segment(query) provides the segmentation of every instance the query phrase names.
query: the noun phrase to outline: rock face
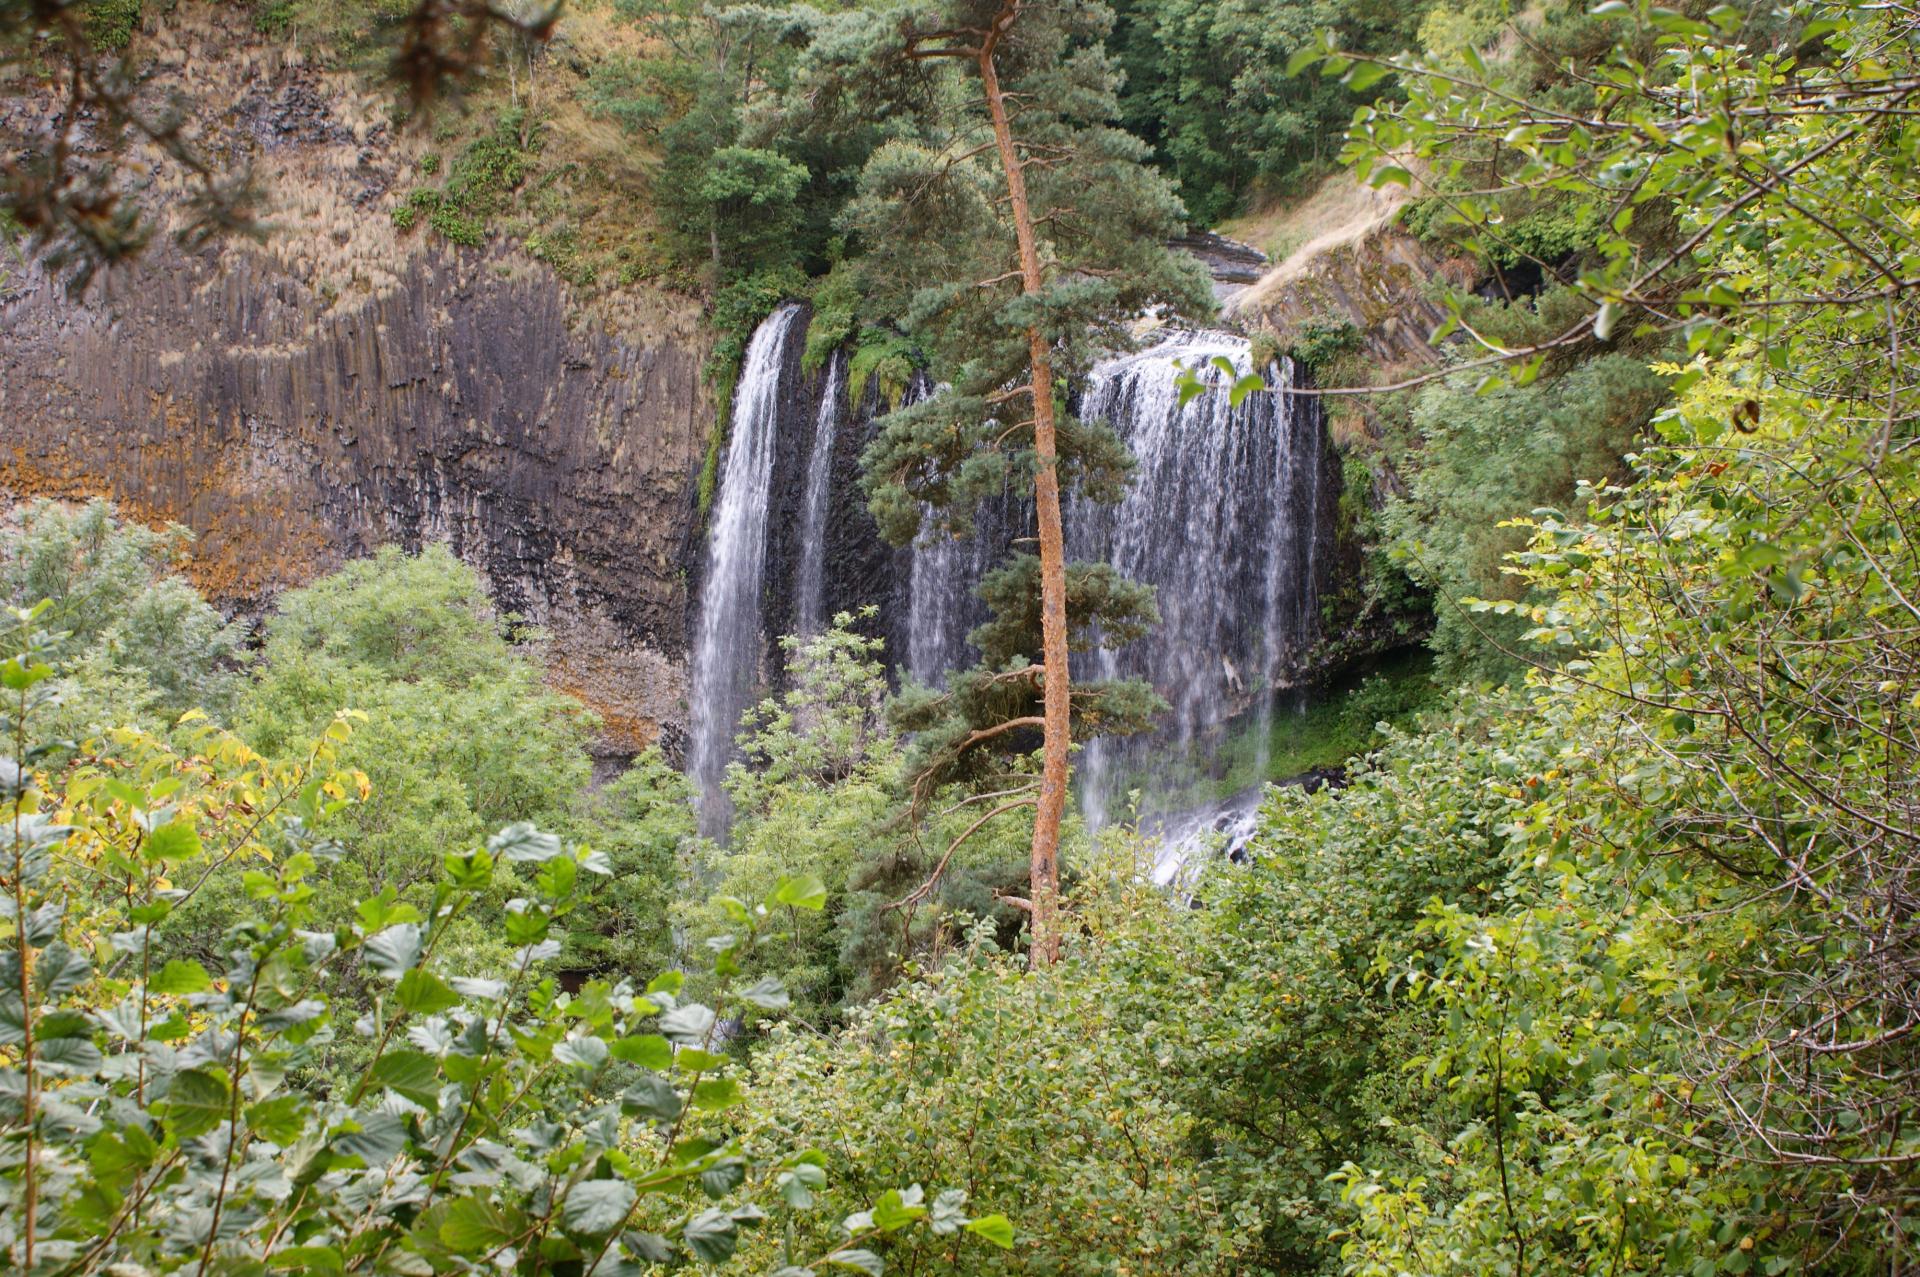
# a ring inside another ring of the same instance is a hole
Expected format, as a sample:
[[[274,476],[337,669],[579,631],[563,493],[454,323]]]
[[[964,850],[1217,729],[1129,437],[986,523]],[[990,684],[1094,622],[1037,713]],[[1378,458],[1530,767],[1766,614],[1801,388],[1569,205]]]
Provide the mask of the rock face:
[[[712,415],[700,375],[704,349],[690,325],[664,331],[611,316],[590,327],[571,314],[563,285],[542,267],[497,254],[424,252],[407,259],[396,283],[357,305],[329,307],[265,256],[230,249],[216,257],[161,252],[99,284],[76,306],[53,281],[32,275],[0,304],[0,484],[14,496],[108,494],[140,518],[179,520],[199,534],[198,583],[219,601],[246,609],[382,543],[444,541],[487,576],[500,604],[550,627],[557,679],[606,714],[611,734],[635,744],[680,717],[686,601],[683,561],[693,515],[689,496]]]
[[[1209,231],[1196,231],[1170,241],[1170,247],[1188,253],[1196,258],[1207,268],[1212,279],[1215,301],[1224,303],[1260,279],[1270,264],[1265,253],[1254,247]]]
[[[1438,361],[1428,338],[1446,313],[1433,296],[1432,281],[1455,272],[1395,225],[1407,192],[1395,187],[1372,191],[1344,174],[1330,179],[1282,219],[1282,225],[1297,238],[1298,247],[1249,286],[1234,293],[1225,303],[1225,317],[1242,328],[1270,330],[1284,350],[1311,324],[1350,323],[1359,331],[1367,359],[1386,368],[1419,368]]]
[[[80,298],[28,264],[0,270],[0,489],[15,498],[109,496],[137,519],[185,523],[200,539],[191,571],[210,598],[243,613],[381,544],[443,541],[487,578],[498,604],[547,628],[554,681],[601,712],[615,753],[635,748],[684,722],[688,559],[695,526],[694,484],[715,414],[702,374],[710,344],[696,303],[641,286],[584,302],[547,267],[508,247],[458,251],[394,231],[390,211],[427,141],[394,133],[387,104],[348,77],[299,62],[297,51],[262,47],[225,8],[183,5],[149,30],[144,46],[159,77],[193,73],[200,96],[232,105],[207,127],[224,154],[248,155],[268,197],[269,237],[188,254],[163,236],[136,263],[103,272]],[[146,184],[162,197],[179,179],[157,164]],[[0,103],[0,111],[45,112],[31,96]]]
[[[1390,366],[1423,366],[1438,361],[1428,338],[1446,315],[1430,295],[1430,282],[1442,272],[1442,264],[1409,235],[1383,226],[1355,240],[1327,248],[1302,261],[1282,266],[1232,299],[1228,309],[1231,318],[1272,330],[1284,348],[1300,335],[1305,325],[1332,320],[1350,322],[1360,331],[1364,352],[1374,363]]]

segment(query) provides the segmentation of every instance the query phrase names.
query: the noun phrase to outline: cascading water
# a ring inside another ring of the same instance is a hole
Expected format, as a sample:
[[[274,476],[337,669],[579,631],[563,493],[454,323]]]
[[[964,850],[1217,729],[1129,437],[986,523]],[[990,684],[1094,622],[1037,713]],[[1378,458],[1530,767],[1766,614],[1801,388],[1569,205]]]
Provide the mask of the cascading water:
[[[1105,420],[1137,459],[1126,499],[1112,507],[1075,499],[1065,512],[1069,558],[1110,562],[1130,578],[1154,586],[1162,620],[1146,637],[1118,649],[1099,647],[1076,660],[1076,677],[1144,679],[1167,700],[1171,709],[1159,730],[1139,739],[1091,741],[1075,768],[1082,812],[1095,827],[1107,822],[1118,796],[1137,786],[1169,837],[1183,823],[1166,810],[1166,795],[1219,738],[1227,721],[1245,714],[1263,772],[1273,693],[1316,636],[1315,566],[1323,456],[1318,417],[1284,392],[1293,372],[1286,364],[1261,370],[1272,388],[1231,403],[1229,385],[1253,369],[1249,342],[1230,333],[1182,331],[1164,332],[1147,348],[1097,364],[1080,395],[1079,416]],[[964,543],[931,535],[916,546],[912,561],[908,669],[923,683],[971,657],[964,636],[983,614],[972,590],[1019,532],[999,528]],[[1197,374],[1208,392],[1181,404],[1179,384],[1183,365]],[[1193,828],[1211,830],[1211,816],[1193,811]],[[1234,370],[1231,378],[1211,362],[1222,357]]]
[[[1081,664],[1086,675],[1145,679],[1170,703],[1165,726],[1145,739],[1093,741],[1079,768],[1082,811],[1097,828],[1121,792],[1143,784],[1150,792],[1164,763],[1181,761],[1232,717],[1252,710],[1257,750],[1264,752],[1273,690],[1315,636],[1314,562],[1321,461],[1319,424],[1283,392],[1292,375],[1290,365],[1261,369],[1272,389],[1254,392],[1234,406],[1228,386],[1253,369],[1248,342],[1219,332],[1173,332],[1143,351],[1102,362],[1092,372],[1079,406],[1083,419],[1104,419],[1135,456],[1136,470],[1126,498],[1114,506],[1076,500],[1067,511],[1069,551],[1073,557],[1106,559],[1131,579],[1154,586],[1162,623],[1142,639],[1119,649],[1097,648]],[[1185,404],[1180,403],[1179,367],[1193,369],[1209,389]],[[1212,363],[1217,358],[1233,367],[1231,377]]]
[[[828,509],[835,440],[846,368],[845,352],[836,351],[830,358],[827,379],[817,412],[808,465],[801,522],[800,559],[796,577],[795,619],[798,633],[809,635],[819,633],[825,626],[825,574]]]
[[[755,330],[741,366],[731,417],[731,434],[712,510],[697,633],[693,644],[688,769],[695,784],[699,829],[710,837],[724,833],[731,815],[721,783],[733,751],[733,739],[740,717],[752,699],[764,646],[761,634],[761,602],[775,449],[784,402],[780,386],[792,344],[804,334],[804,306],[788,303],[774,312]]]
[[[1213,839],[1249,824],[1253,801],[1243,794],[1223,825],[1225,809],[1183,809],[1177,793],[1207,768],[1231,721],[1266,746],[1274,687],[1285,684],[1316,635],[1315,556],[1323,459],[1319,421],[1302,400],[1268,389],[1231,404],[1228,386],[1253,368],[1248,342],[1225,333],[1169,331],[1145,349],[1100,363],[1081,389],[1079,415],[1106,420],[1137,459],[1129,494],[1114,507],[1074,500],[1065,513],[1070,558],[1104,560],[1155,589],[1163,621],[1139,641],[1076,656],[1076,678],[1142,678],[1170,703],[1162,726],[1146,738],[1090,742],[1075,766],[1082,812],[1096,827],[1115,815],[1120,793],[1143,789],[1143,826],[1161,830],[1169,850],[1155,877],[1175,875],[1186,855],[1176,844]],[[813,398],[797,372],[805,309],[794,304],[778,310],[757,329],[744,359],[734,405],[732,440],[718,480],[694,645],[689,770],[698,790],[701,831],[721,835],[730,817],[721,785],[741,715],[760,687],[773,630],[818,631],[837,602],[894,599],[893,653],[901,675],[931,685],[973,658],[965,636],[985,615],[977,584],[1031,529],[1031,508],[1016,495],[979,512],[979,535],[963,540],[929,533],[908,554],[888,560],[847,483],[848,458],[884,408],[848,402],[846,358],[836,354]],[[1180,403],[1180,366],[1196,370],[1209,392]],[[1290,368],[1262,370],[1282,390]]]
[[[941,685],[945,672],[962,665],[971,655],[965,636],[986,617],[984,605],[975,597],[974,589],[1004,551],[1006,542],[993,527],[999,521],[990,516],[983,521],[990,530],[963,540],[929,527],[914,544],[911,557],[907,669],[915,681],[931,686]]]

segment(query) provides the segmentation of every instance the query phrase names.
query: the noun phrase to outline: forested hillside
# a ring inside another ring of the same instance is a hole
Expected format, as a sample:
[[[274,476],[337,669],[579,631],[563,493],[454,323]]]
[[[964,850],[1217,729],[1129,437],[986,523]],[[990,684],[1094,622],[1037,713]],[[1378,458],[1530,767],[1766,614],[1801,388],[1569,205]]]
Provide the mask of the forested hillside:
[[[128,284],[167,253],[233,288],[233,322],[152,363],[157,421],[174,421],[166,368],[241,343],[350,458],[411,434],[409,400],[384,399],[365,443],[339,420],[404,362],[368,300],[434,289],[422,330],[497,326],[471,353],[562,330],[571,350],[635,350],[644,323],[698,324],[704,384],[646,378],[589,421],[551,425],[571,366],[488,369],[495,414],[435,443],[432,516],[367,514],[398,485],[330,488],[358,550],[287,574],[223,540],[260,588],[223,593],[204,544],[88,469],[72,396],[99,369],[52,364],[0,394],[15,445],[0,550],[0,1267],[34,1277],[314,1274],[1309,1274],[1906,1275],[1920,1263],[1920,553],[1911,347],[1920,337],[1920,17],[1898,4],[1575,4],[863,1],[842,7],[577,0],[564,9],[460,0],[0,0],[2,317],[44,336],[70,313],[97,361],[156,321]],[[623,570],[652,575],[645,641],[688,650],[684,677],[638,661],[646,706],[676,705],[690,735],[627,730],[588,707],[570,609]],[[349,287],[311,314],[366,338],[326,376],[238,264],[307,244]],[[242,505],[319,445],[165,447],[164,432],[137,449],[141,480]],[[1227,312],[1181,236],[1224,223],[1284,260]],[[513,433],[510,522],[444,478],[491,434]],[[639,490],[624,485],[641,406],[702,424]],[[274,217],[349,170],[362,183],[340,239]],[[532,260],[564,282],[566,320],[498,301]],[[532,618],[489,576],[499,552],[557,582]],[[882,601],[823,615],[829,541]],[[1418,296],[1366,280],[1386,259],[1432,266]],[[1269,327],[1308,283],[1351,304]],[[1372,319],[1437,317],[1417,358]],[[55,453],[73,465],[55,501],[21,478]],[[628,562],[623,519],[683,556]],[[598,540],[553,531],[577,508],[612,511]],[[966,640],[902,653],[931,615]],[[190,64],[225,32],[243,69]],[[229,441],[268,433],[236,410]],[[287,520],[264,501],[235,526]]]

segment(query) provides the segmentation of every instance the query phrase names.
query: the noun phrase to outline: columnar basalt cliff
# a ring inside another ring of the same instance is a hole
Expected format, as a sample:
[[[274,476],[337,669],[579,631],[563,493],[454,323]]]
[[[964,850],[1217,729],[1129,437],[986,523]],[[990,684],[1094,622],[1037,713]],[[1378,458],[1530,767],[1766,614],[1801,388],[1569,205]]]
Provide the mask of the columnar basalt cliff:
[[[583,301],[546,266],[504,245],[460,251],[396,233],[389,213],[414,140],[394,136],[381,104],[338,77],[241,47],[219,61],[237,109],[224,121],[228,142],[249,147],[269,197],[270,237],[189,254],[160,239],[134,264],[105,272],[78,298],[43,272],[13,262],[0,278],[0,486],[11,497],[108,495],[139,519],[180,521],[200,538],[192,569],[211,598],[243,612],[380,544],[444,541],[486,576],[502,609],[521,613],[549,630],[555,681],[602,712],[614,748],[633,748],[684,722],[688,550],[694,534],[693,484],[714,414],[702,373],[709,345],[696,303],[642,287]],[[152,35],[158,63],[190,59],[217,34],[204,12]]]
[[[426,253],[407,261],[396,285],[357,305],[329,308],[262,255],[229,251],[215,258],[161,253],[98,284],[77,307],[52,280],[31,276],[0,305],[0,483],[14,496],[108,494],[141,518],[179,520],[199,534],[198,582],[215,598],[245,608],[384,542],[444,541],[486,574],[500,604],[551,629],[557,678],[605,713],[614,735],[638,741],[681,714],[685,605],[684,548],[691,531],[690,485],[712,415],[700,376],[703,346],[693,325],[587,324],[571,313],[563,286],[543,267],[502,255]]]

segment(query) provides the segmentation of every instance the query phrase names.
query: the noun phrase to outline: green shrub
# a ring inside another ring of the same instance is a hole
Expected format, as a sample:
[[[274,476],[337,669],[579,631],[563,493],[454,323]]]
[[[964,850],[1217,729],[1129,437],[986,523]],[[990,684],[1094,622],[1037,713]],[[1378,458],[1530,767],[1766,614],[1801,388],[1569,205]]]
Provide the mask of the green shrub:
[[[463,213],[455,206],[444,204],[432,211],[427,223],[445,239],[455,244],[467,247],[477,247],[484,243],[486,235],[484,224],[479,220]]]
[[[333,819],[369,792],[362,779],[337,771],[333,749],[352,740],[352,714],[338,714],[293,766],[267,763],[235,738],[205,727],[182,754],[141,733],[117,733],[108,751],[64,771],[10,770],[0,884],[17,918],[0,956],[0,1049],[7,1057],[0,1107],[13,1153],[0,1168],[0,1252],[23,1277],[75,1272],[341,1272],[364,1263],[417,1274],[483,1271],[509,1249],[561,1266],[725,1264],[770,1211],[790,1236],[828,1185],[824,1154],[792,1147],[768,1156],[733,1138],[727,1113],[746,1099],[741,1072],[717,1047],[724,1015],[784,1004],[778,983],[732,981],[739,957],[768,938],[768,920],[821,907],[818,883],[784,879],[754,908],[732,901],[737,931],[713,949],[720,994],[712,1006],[681,998],[681,973],[563,988],[549,971],[571,918],[612,868],[606,857],[519,823],[478,844],[420,849],[435,862],[431,880],[405,894],[388,887],[328,910],[314,887],[341,850],[325,836]],[[867,1226],[813,1233],[831,1239],[796,1256],[823,1266],[869,1268],[870,1247],[968,1232],[1009,1247],[1013,1231],[1004,1217],[969,1218],[958,1190],[928,1200],[917,1185],[874,1194]],[[0,672],[8,690],[0,721],[6,740],[30,739],[54,673],[22,625]],[[246,908],[207,948],[216,959],[163,958],[196,890],[216,876],[239,880]],[[466,919],[499,934],[505,965],[475,969],[456,948]],[[356,1043],[352,1068],[329,1076],[326,1064],[343,1038]],[[509,908],[498,907],[496,884],[518,890]]]
[[[500,112],[490,132],[470,141],[451,162],[445,182],[438,188],[415,188],[392,214],[395,226],[404,232],[413,228],[424,213],[428,225],[447,241],[467,248],[484,244],[490,222],[509,208],[515,192],[524,180],[539,145],[539,129],[532,128],[528,144],[523,150],[522,139],[527,120],[524,108],[516,107]],[[421,171],[429,176],[440,170],[439,156],[430,153],[421,160]]]
[[[86,0],[82,8],[88,40],[97,49],[109,51],[122,51],[128,47],[142,17],[142,0]]]
[[[655,130],[668,117],[669,105],[659,91],[657,77],[633,58],[617,55],[593,66],[578,96],[588,115],[618,123],[625,132],[640,133]]]
[[[1045,1210],[1022,1210],[1019,1251],[1003,1256],[930,1245],[889,1247],[887,1270],[972,1277],[1033,1272],[1083,1277],[1127,1271],[1182,1277],[1234,1272],[1247,1239],[1247,1217],[1193,1159],[1197,1132],[1188,1113],[1169,1096],[1162,1072],[1169,1026],[1191,1011],[1200,992],[1177,974],[1194,956],[1181,947],[1183,908],[1152,889],[1125,885],[1130,864],[1099,866],[1092,895],[1077,901],[1078,938],[1058,969],[1036,975],[994,947],[990,924],[973,928],[951,957],[856,1013],[847,1032],[826,1038],[779,1029],[755,1059],[755,1094],[742,1119],[749,1149],[818,1141],[835,1181],[824,1192],[831,1214],[858,1205],[863,1185],[891,1182],[905,1166],[944,1182],[963,1175],[974,1207],[1013,1210],[1020,1203],[1045,1202]],[[827,1234],[803,1220],[796,1236],[801,1249],[814,1249]],[[751,1242],[760,1263],[775,1264],[771,1237]]]
[[[223,719],[233,710],[245,660],[245,636],[240,626],[230,625],[179,575],[192,535],[176,524],[157,531],[121,519],[112,504],[97,499],[77,508],[46,501],[35,502],[20,512],[18,532],[0,538],[0,593],[12,607],[47,600],[43,623],[50,630],[49,647],[65,671],[50,723],[77,737],[111,723],[159,725],[187,710],[200,707]]]
[[[1512,650],[1525,626],[1520,620],[1463,614],[1457,602],[1468,597],[1517,598],[1521,582],[1505,570],[1504,556],[1524,544],[1525,532],[1503,523],[1544,507],[1564,509],[1574,500],[1579,480],[1618,475],[1666,395],[1665,382],[1636,357],[1609,353],[1530,386],[1478,389],[1476,378],[1464,377],[1421,390],[1412,407],[1411,424],[1419,443],[1404,465],[1405,493],[1390,500],[1382,517],[1392,555],[1415,581],[1437,595],[1435,645],[1445,678],[1513,677],[1519,665],[1499,649]]]
[[[1355,324],[1346,320],[1331,321],[1316,320],[1303,324],[1289,352],[1290,356],[1315,374],[1323,376],[1343,358],[1359,350],[1363,343],[1363,335]]]
[[[255,0],[253,7],[253,20],[256,29],[264,34],[277,37],[287,34],[292,28],[299,12],[300,0]]]

